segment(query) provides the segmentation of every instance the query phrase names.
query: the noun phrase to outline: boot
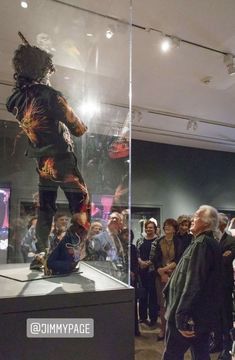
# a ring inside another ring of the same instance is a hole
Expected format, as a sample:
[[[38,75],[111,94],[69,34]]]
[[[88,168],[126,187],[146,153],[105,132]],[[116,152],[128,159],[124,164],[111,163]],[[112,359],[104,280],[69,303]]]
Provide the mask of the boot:
[[[35,256],[30,264],[30,270],[44,271],[43,270],[43,265],[44,267],[43,261],[43,257],[44,259],[45,254],[44,252],[40,252],[42,253],[35,254]]]

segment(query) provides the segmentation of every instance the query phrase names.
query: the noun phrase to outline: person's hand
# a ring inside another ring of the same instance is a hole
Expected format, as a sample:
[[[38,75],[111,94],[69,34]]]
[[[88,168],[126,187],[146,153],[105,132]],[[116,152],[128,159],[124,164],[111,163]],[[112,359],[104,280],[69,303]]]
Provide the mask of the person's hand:
[[[143,261],[143,268],[148,268],[149,266],[149,262],[147,261]]]
[[[148,267],[149,266],[147,262],[148,261],[139,260],[139,265],[141,269],[144,269]]]
[[[157,271],[160,276],[162,276],[165,272],[164,268],[158,268]]]
[[[233,253],[229,250],[228,250],[224,252],[223,255],[225,257],[229,256]]]
[[[66,234],[66,231],[62,231],[57,234],[57,238],[61,241]]]
[[[167,272],[166,273],[169,275],[171,275],[173,271],[173,269],[169,269],[165,271]]]
[[[167,273],[163,273],[161,276],[161,282],[164,284],[166,284],[169,278],[168,274]]]
[[[178,328],[178,330],[181,334],[183,336],[187,338],[191,338],[195,336],[195,331],[187,331],[179,330]]]
[[[172,273],[176,266],[176,263],[174,262],[172,262],[168,264],[165,268],[168,273]]]

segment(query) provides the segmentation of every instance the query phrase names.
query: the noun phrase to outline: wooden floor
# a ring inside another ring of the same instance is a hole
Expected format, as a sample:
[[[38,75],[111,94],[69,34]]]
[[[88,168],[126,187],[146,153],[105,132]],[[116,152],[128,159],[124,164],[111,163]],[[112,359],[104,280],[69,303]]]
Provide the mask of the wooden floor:
[[[141,336],[135,338],[135,360],[161,360],[162,355],[164,347],[164,342],[162,341],[157,341],[157,334],[159,331],[159,327],[154,328],[150,328],[146,325],[145,324],[141,324],[140,326]],[[211,354],[211,360],[217,360],[219,354],[218,353],[216,354]],[[191,356],[189,352],[185,355],[185,360],[190,360]]]

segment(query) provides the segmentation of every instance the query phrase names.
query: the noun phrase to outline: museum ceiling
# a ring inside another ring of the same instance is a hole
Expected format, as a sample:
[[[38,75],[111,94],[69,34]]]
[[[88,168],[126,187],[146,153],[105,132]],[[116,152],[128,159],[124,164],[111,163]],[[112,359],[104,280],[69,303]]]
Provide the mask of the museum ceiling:
[[[231,0],[133,0],[132,25],[132,94],[132,137],[137,139],[218,150],[235,152],[235,75],[229,74],[233,72],[233,54],[235,54],[235,2]],[[92,99],[93,104],[89,109],[90,113],[83,115],[89,124],[90,132],[112,134],[124,124],[128,112],[129,76],[130,13],[128,0],[67,0],[63,1],[51,0],[27,0],[28,8],[22,8],[20,0],[1,0],[0,25],[0,121],[14,121],[13,117],[5,111],[5,102],[13,87],[11,60],[14,51],[20,41],[16,33],[20,30],[31,44],[40,46],[53,53],[57,71],[51,84],[63,92],[79,113],[83,106],[84,99]],[[169,52],[162,52],[160,47],[166,35],[172,46]],[[111,37],[107,39],[107,31],[111,33]],[[99,111],[95,112],[95,105]]]

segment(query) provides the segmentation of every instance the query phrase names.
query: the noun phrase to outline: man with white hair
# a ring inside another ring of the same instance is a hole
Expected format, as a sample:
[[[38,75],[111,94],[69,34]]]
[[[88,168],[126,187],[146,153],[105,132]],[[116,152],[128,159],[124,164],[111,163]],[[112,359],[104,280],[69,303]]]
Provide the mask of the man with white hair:
[[[166,345],[162,360],[182,360],[186,351],[190,348],[193,356],[194,360],[209,360],[209,335],[216,325],[221,302],[220,297],[221,291],[220,287],[221,281],[221,256],[218,242],[214,239],[213,232],[217,229],[219,220],[217,209],[207,205],[203,205],[197,210],[193,216],[190,230],[195,237],[184,253],[176,268],[166,286],[164,292],[166,299],[166,317],[167,321],[166,340]]]
[[[105,260],[116,261],[120,260],[124,258],[124,250],[120,238],[120,233],[123,228],[123,219],[121,214],[117,212],[112,212],[109,216],[107,227],[104,231],[97,235],[93,237],[93,247],[95,252],[97,256],[97,260]]]
[[[224,214],[219,212],[219,226],[220,234],[219,245],[221,250],[222,258],[222,276],[223,296],[222,319],[222,338],[223,350],[219,356],[218,360],[230,360],[231,356],[229,352],[232,347],[232,341],[230,337],[230,331],[233,326],[233,314],[232,316],[233,308],[232,294],[233,292],[233,269],[232,264],[235,257],[235,238],[230,235],[226,232],[227,224],[228,226],[229,218]]]

